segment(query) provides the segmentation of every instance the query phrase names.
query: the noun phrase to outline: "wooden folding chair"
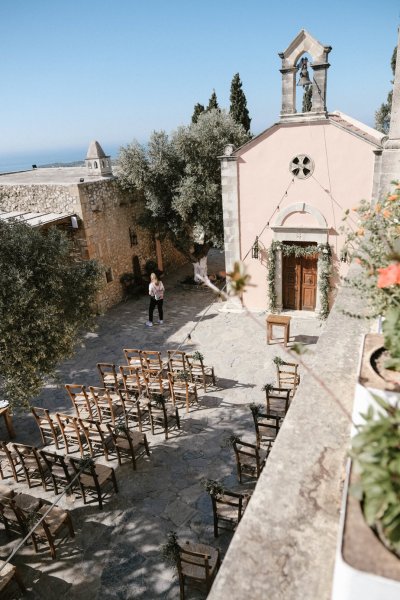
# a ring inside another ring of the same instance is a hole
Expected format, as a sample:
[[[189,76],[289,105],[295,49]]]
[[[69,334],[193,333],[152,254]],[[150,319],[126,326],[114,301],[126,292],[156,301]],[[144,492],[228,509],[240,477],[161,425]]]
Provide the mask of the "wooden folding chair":
[[[149,403],[149,414],[152,434],[154,435],[156,425],[160,425],[164,431],[165,438],[167,441],[170,428],[175,425],[180,430],[180,421],[178,408],[166,403],[165,399],[160,396],[157,403],[154,401]]]
[[[109,388],[117,391],[122,384],[122,380],[120,374],[116,370],[115,364],[109,363],[97,363],[97,367],[99,371],[100,377],[104,388]]]
[[[291,396],[295,396],[294,395],[300,382],[300,375],[298,372],[299,365],[296,363],[288,363],[284,362],[281,364],[276,364],[277,378],[277,388],[290,388]]]
[[[125,455],[131,457],[133,469],[136,470],[136,463],[138,459],[146,454],[148,457],[150,454],[149,447],[146,435],[141,433],[129,430],[126,426],[121,427],[121,426],[114,427],[109,424],[107,426],[117,452],[118,461],[119,465],[122,465],[122,456]]]
[[[115,492],[118,493],[118,488],[116,479],[114,469],[105,465],[95,464],[92,459],[77,459],[70,457],[70,461],[75,473],[79,474],[78,481],[84,503],[87,504],[86,493],[94,493],[97,499],[100,510],[103,506],[103,491],[111,484]]]
[[[121,390],[120,394],[123,408],[123,414],[126,427],[130,427],[131,423],[138,426],[140,432],[142,431],[144,422],[149,419],[149,399],[142,397],[137,398],[132,396],[131,394]],[[112,424],[116,426],[116,423]]]
[[[40,434],[42,439],[43,445],[52,444],[53,442],[58,450],[59,448],[59,439],[58,439],[61,434],[60,429],[58,425],[53,419],[48,409],[46,409],[39,407],[31,407],[31,411],[34,418],[38,426]]]
[[[87,442],[85,434],[79,425],[78,418],[73,416],[61,413],[56,413],[57,421],[59,425],[67,454],[74,452],[78,449],[82,457],[84,453],[84,447]]]
[[[36,447],[14,443],[13,448],[17,454],[29,488],[32,488],[34,482],[39,482],[47,492],[47,487],[50,476],[50,472],[46,464],[42,459]]]
[[[111,390],[107,388],[102,388],[90,386],[89,389],[92,400],[96,406],[97,420],[104,424],[110,422],[113,424],[122,416],[124,415],[124,410],[120,392],[120,390]]]
[[[123,349],[124,354],[126,359],[127,365],[130,366],[134,367],[140,370],[142,368],[141,355],[141,350],[139,349]]]
[[[168,370],[170,373],[177,374],[183,372],[187,370],[186,357],[186,353],[183,351],[171,350],[167,350],[168,360]]]
[[[110,434],[106,424],[101,424],[98,420],[78,419],[79,425],[82,431],[84,432],[88,446],[90,455],[95,456],[96,449],[100,449],[100,453],[104,455],[107,461],[109,460],[109,454],[114,448],[113,438]]]
[[[262,450],[256,445],[239,440],[232,443],[235,454],[237,466],[237,474],[239,482],[242,483],[242,474],[258,479],[266,461],[266,452]]]
[[[203,385],[205,393],[207,390],[207,383],[211,382],[211,384],[215,386],[216,382],[214,371],[214,367],[204,365],[203,358],[199,357],[195,357],[194,355],[186,354],[186,362],[193,382],[201,382]]]
[[[72,475],[64,456],[44,450],[40,450],[40,454],[49,469],[55,493],[59,495],[59,487],[64,488],[71,485]],[[71,493],[72,489],[70,487],[67,493]]]
[[[140,357],[142,369],[147,369],[159,371],[162,375],[165,370],[161,356],[161,352],[157,351],[145,350],[141,350]]]
[[[96,406],[92,399],[89,396],[86,390],[86,386],[78,384],[65,384],[65,387],[76,413],[76,416],[82,418],[87,418],[91,419],[96,418],[97,414]]]
[[[226,490],[221,494],[210,494],[213,510],[214,532],[214,537],[218,537],[219,533],[219,529],[234,530],[240,521],[247,506],[250,496],[246,494],[242,494]]]
[[[139,397],[144,390],[144,379],[141,375],[141,370],[136,367],[132,366],[122,365],[119,369],[122,381],[123,388],[126,392]]]
[[[214,579],[220,565],[220,550],[204,544],[187,542],[181,545],[177,559],[177,565],[180,587],[180,599],[185,600],[185,584],[188,579],[196,582],[205,584],[207,595],[210,590]]]
[[[284,417],[289,409],[290,403],[291,389],[289,388],[274,387],[272,388],[266,387],[265,391],[266,393],[266,408],[268,414],[276,414]]]
[[[186,413],[188,413],[190,405],[195,402],[198,404],[198,398],[196,384],[184,379],[185,374],[189,375],[188,371],[185,370],[180,373],[176,374],[168,372],[168,377],[170,388],[170,393],[173,404],[182,403],[186,406]]]

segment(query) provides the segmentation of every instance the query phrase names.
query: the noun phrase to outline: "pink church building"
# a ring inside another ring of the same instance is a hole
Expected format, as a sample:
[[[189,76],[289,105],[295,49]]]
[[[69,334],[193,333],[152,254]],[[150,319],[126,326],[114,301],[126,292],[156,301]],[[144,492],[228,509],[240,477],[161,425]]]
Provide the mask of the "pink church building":
[[[379,192],[379,178],[384,138],[383,134],[340,112],[328,112],[326,106],[328,59],[331,47],[322,45],[303,29],[284,52],[279,55],[282,60],[282,108],[279,121],[236,151],[228,144],[221,159],[226,271],[232,270],[235,261],[244,261],[253,285],[244,294],[244,305],[251,310],[305,310],[320,313],[326,311],[326,288],[323,284],[323,271],[329,261],[331,294],[330,305],[340,276],[346,273],[347,265],[341,253],[345,239],[340,230],[345,211],[357,205],[362,198],[371,201]],[[296,112],[296,92],[304,88],[297,83],[298,73],[303,84],[312,89],[311,106],[307,112]],[[308,63],[300,59],[308,56],[312,59]]]

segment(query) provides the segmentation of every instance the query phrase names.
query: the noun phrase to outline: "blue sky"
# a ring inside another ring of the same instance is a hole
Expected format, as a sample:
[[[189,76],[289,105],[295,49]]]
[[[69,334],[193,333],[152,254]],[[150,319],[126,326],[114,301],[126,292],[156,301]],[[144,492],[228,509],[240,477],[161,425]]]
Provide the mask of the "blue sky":
[[[1,85],[0,158],[6,155],[82,148],[85,152],[91,139],[98,139],[108,154],[135,138],[145,142],[152,130],[164,129],[168,132],[189,122],[196,102],[207,103],[214,87],[221,107],[229,107],[230,81],[236,72],[240,73],[252,121],[252,131],[257,134],[278,119],[281,99],[280,53],[303,27],[323,44],[332,46],[328,76],[327,106],[329,110],[340,110],[370,125],[374,123],[374,112],[385,99],[391,86],[390,58],[397,39],[397,29],[400,19],[400,5],[397,0],[336,0],[320,8],[323,3],[313,0],[303,3],[297,1],[275,2],[264,0],[107,0],[0,0]]]

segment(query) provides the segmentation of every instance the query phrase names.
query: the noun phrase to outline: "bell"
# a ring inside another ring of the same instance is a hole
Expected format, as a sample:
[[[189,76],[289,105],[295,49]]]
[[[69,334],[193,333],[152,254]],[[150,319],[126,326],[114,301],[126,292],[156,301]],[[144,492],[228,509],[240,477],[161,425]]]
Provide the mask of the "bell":
[[[308,87],[308,86],[312,85],[312,83],[309,77],[307,66],[308,62],[307,58],[302,58],[300,64],[300,78],[298,83],[296,84],[299,86]]]

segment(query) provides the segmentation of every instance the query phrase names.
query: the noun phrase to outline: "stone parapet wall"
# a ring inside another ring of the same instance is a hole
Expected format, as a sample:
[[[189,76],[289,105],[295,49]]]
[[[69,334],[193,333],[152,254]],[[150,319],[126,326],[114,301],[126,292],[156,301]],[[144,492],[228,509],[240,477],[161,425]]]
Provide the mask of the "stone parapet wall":
[[[75,185],[66,186],[56,185],[0,185],[0,208],[4,211],[21,211],[34,212],[63,213],[75,213],[82,218],[79,196],[79,186]]]
[[[207,600],[230,600],[234,598],[302,600],[330,600],[339,522],[339,511],[349,443],[351,424],[335,401],[318,384],[310,374],[306,374],[292,402],[245,514],[238,527]],[[368,323],[342,315],[341,308],[360,314],[364,307],[353,289],[341,288],[324,330],[313,350],[315,358],[312,370],[338,398],[347,412],[351,415],[362,334],[368,331]]]

